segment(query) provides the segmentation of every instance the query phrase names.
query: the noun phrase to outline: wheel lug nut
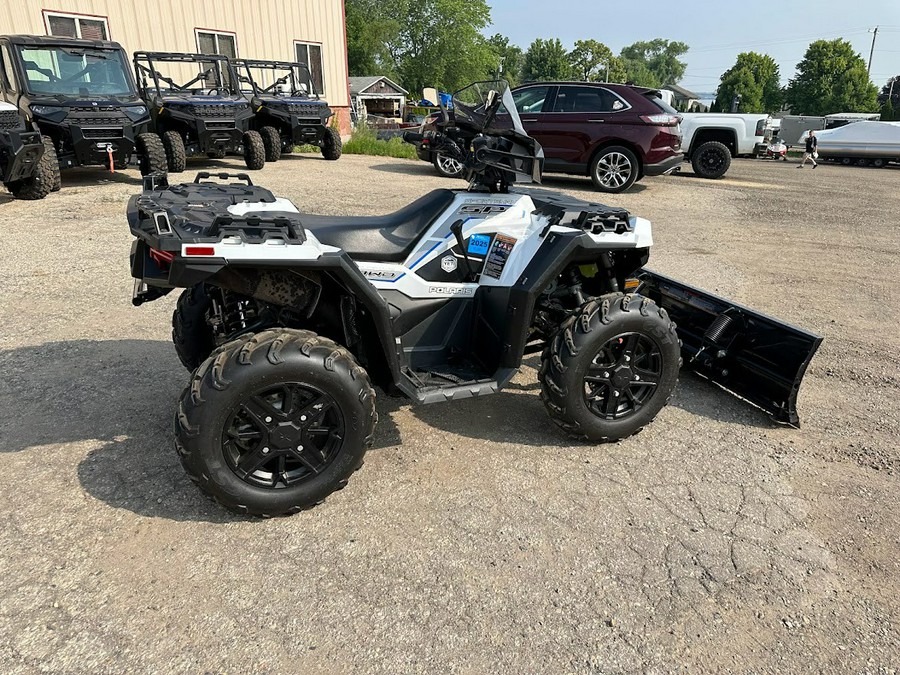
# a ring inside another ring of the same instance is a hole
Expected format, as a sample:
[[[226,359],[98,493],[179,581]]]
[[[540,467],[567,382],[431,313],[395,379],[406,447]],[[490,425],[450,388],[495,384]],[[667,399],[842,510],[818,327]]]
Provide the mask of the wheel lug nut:
[[[630,362],[631,358],[631,357],[627,355],[624,357],[626,362]]]
[[[304,446],[302,445],[298,445],[297,448],[298,451],[302,452],[304,448]]]
[[[640,376],[635,374],[634,377],[635,380],[640,380]]]
[[[269,423],[272,422],[272,417],[268,416],[265,418],[265,422]]]
[[[604,372],[603,376],[605,377],[603,378],[609,378],[609,372]]]
[[[301,421],[302,422],[307,420],[307,416],[305,415],[301,415],[300,419]]]
[[[262,450],[263,454],[267,454],[270,452],[270,448],[268,447],[264,447]]]
[[[617,397],[620,395],[620,392],[618,391],[614,391],[613,394],[616,398]]]

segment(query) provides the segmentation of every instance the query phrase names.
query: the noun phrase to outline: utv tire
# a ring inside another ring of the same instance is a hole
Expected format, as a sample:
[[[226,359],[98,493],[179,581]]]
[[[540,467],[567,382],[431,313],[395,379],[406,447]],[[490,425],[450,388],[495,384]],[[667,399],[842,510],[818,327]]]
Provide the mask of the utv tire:
[[[266,156],[264,142],[259,132],[253,131],[247,131],[243,135],[244,160],[248,169],[255,170],[261,169],[265,166]]]
[[[611,193],[620,193],[631,187],[639,177],[640,171],[639,161],[633,152],[627,148],[620,146],[610,146],[600,151],[590,164],[590,175],[596,189],[602,192]]]
[[[160,174],[166,174],[168,166],[166,152],[163,142],[157,134],[150,132],[138,134],[135,142],[135,146],[139,159],[139,168],[142,176],[159,173]]]
[[[55,192],[61,190],[61,172],[59,167],[58,156],[52,139],[46,137],[42,137],[44,148],[44,156],[47,161],[47,165],[51,172],[52,177],[51,182],[51,192]]]
[[[719,142],[709,141],[696,148],[692,154],[691,163],[695,174],[705,179],[716,179],[722,177],[729,169],[732,159],[731,153],[728,147]]]
[[[320,503],[333,492],[344,487],[352,474],[361,466],[366,449],[371,445],[376,422],[375,393],[367,374],[346,349],[309,331],[279,329],[241,337],[215,350],[195,372],[181,396],[175,420],[176,448],[185,471],[204,493],[234,512],[259,516],[275,516],[293,513]]]
[[[207,152],[207,157],[211,159],[221,160],[225,158],[227,154],[224,149],[217,149],[213,151]]]
[[[543,353],[540,373],[541,397],[553,421],[573,437],[594,442],[616,441],[635,434],[651,421],[668,401],[677,381],[681,361],[679,340],[673,323],[666,312],[649,299],[639,295],[617,294],[606,295],[586,303],[578,313],[568,318],[560,327]]]
[[[280,133],[276,128],[269,126],[265,126],[260,131],[265,149],[265,158],[267,162],[276,162],[280,158],[282,151],[282,146]]]
[[[339,134],[335,129],[328,127],[325,131],[321,145],[321,150],[323,157],[327,160],[335,160],[339,159],[342,153],[342,142]]]
[[[440,153],[435,153],[432,162],[437,173],[443,177],[450,178],[461,178],[463,171],[463,167],[462,162],[454,158],[446,156]]]
[[[39,200],[49,195],[59,177],[59,170],[57,157],[51,138],[42,138],[44,150],[40,159],[34,169],[33,173],[30,177],[6,183],[7,188],[15,198],[25,200]]]
[[[186,167],[186,152],[184,142],[180,133],[170,129],[162,134],[162,139],[165,151],[167,162],[169,172],[178,173],[185,171]]]
[[[177,354],[184,367],[192,372],[204,361],[215,348],[214,334],[206,319],[206,315],[211,305],[211,301],[208,295],[204,284],[198,284],[181,292],[172,317],[172,340]]]

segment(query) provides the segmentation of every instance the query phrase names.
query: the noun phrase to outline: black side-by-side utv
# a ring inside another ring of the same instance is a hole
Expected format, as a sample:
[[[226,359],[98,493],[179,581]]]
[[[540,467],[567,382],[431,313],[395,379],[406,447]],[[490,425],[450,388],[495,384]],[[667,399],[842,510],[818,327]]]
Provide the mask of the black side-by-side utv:
[[[3,98],[18,108],[29,127],[51,141],[43,146],[48,163],[59,162],[54,172],[52,189],[60,189],[59,169],[83,166],[104,166],[111,170],[124,169],[135,154],[143,175],[165,171],[165,156],[160,138],[149,131],[150,117],[147,107],[139,97],[127,63],[127,56],[119,43],[46,36],[0,36],[0,46],[5,68]]]
[[[237,59],[234,63],[241,88],[250,101],[255,113],[253,127],[260,132],[265,145],[267,161],[277,161],[282,153],[289,154],[295,145],[311,144],[320,147],[324,159],[335,160],[341,156],[342,144],[338,131],[328,125],[334,114],[327,102],[320,98],[308,67],[303,63],[244,59]]]
[[[38,132],[28,130],[23,119],[16,108],[10,104],[0,101],[0,180],[15,197],[21,199],[41,199],[51,192],[54,178],[59,171],[53,160],[54,154],[44,152],[44,143],[50,143],[49,139],[43,140]],[[0,78],[0,87],[5,87],[4,78]]]
[[[251,169],[261,169],[265,162],[265,147],[259,132],[251,129],[253,110],[239,90],[231,62],[226,56],[190,53],[146,52],[139,51],[134,54],[135,74],[144,100],[150,109],[153,127],[162,139],[170,173],[185,171],[187,157],[203,154],[218,160],[230,153],[243,154],[246,166]]]

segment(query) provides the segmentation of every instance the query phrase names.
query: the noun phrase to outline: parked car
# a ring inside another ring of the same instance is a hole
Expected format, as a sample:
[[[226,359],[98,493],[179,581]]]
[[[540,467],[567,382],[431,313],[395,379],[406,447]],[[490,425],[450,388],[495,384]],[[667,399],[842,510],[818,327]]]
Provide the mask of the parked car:
[[[691,162],[694,172],[699,176],[712,179],[722,177],[727,171],[733,158],[742,155],[752,156],[765,155],[767,146],[766,134],[770,117],[766,114],[697,113],[683,113],[681,117],[682,143],[686,158]]]
[[[526,131],[542,145],[545,157],[544,171],[590,176],[596,188],[603,192],[623,192],[644,176],[666,174],[678,169],[683,161],[678,113],[661,99],[658,90],[617,84],[580,82],[541,82],[521,86],[513,90],[513,98]]]

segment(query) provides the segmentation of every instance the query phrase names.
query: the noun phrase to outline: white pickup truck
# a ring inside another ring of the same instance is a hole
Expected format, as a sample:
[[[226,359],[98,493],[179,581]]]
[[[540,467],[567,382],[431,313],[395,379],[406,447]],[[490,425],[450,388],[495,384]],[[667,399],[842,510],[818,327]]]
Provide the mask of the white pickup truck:
[[[765,151],[766,143],[765,137],[769,115],[765,114],[695,113],[681,113],[682,147],[696,174],[705,178],[718,178],[726,173],[730,165],[732,157],[743,155],[754,155]]]

